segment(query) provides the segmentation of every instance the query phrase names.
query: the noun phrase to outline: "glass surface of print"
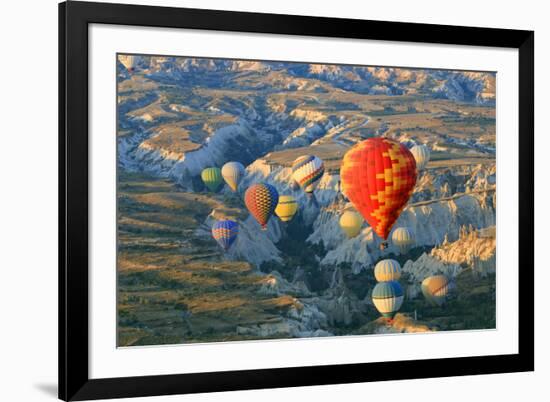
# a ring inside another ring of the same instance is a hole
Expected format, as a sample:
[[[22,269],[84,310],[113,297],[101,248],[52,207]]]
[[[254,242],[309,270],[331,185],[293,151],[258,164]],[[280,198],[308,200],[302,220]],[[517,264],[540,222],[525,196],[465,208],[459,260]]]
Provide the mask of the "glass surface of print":
[[[481,72],[119,54],[117,61],[118,126],[117,131],[117,227],[118,347],[291,338],[486,329],[496,328],[496,180],[495,73]]]

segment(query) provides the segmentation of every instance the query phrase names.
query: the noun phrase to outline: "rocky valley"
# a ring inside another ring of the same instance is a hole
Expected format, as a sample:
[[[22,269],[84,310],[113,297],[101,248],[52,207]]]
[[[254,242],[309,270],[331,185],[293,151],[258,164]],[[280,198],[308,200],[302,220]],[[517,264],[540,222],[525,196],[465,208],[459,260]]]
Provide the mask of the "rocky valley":
[[[118,68],[118,294],[119,346],[404,332],[419,332],[496,328],[496,193],[495,76],[490,73],[227,60],[134,56],[131,63],[121,55]],[[419,173],[412,196],[393,227],[407,227],[415,241],[406,251],[391,242],[386,247],[365,221],[356,237],[348,238],[338,224],[343,212],[354,208],[341,190],[340,166],[345,153],[355,144],[373,137],[391,138],[408,147],[423,143],[430,151],[430,162]],[[247,188],[257,182],[269,183],[281,194],[294,196],[299,210],[289,223],[272,216],[263,232],[242,201]],[[401,263],[404,304],[392,321],[382,320],[371,299],[376,280],[372,271],[377,262],[388,257]],[[238,161],[247,167],[235,193],[226,185],[218,193],[207,190],[200,173],[208,167],[221,167],[228,161]],[[312,198],[292,179],[292,162],[301,155],[315,155],[323,160],[325,169]],[[421,284],[426,277],[444,273],[452,282],[452,290],[444,306],[430,305],[422,295]],[[212,237],[211,226],[220,219],[239,221],[239,235],[226,253]]]

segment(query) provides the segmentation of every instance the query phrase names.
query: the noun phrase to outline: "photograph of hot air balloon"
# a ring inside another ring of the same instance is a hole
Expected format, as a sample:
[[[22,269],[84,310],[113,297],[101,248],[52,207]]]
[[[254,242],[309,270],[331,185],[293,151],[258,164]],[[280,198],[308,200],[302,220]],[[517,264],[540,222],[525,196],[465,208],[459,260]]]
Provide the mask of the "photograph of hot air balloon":
[[[250,60],[123,54],[117,55],[117,345],[121,347],[258,340],[419,333],[431,334],[443,331],[491,330],[496,328],[496,73],[488,72]]]

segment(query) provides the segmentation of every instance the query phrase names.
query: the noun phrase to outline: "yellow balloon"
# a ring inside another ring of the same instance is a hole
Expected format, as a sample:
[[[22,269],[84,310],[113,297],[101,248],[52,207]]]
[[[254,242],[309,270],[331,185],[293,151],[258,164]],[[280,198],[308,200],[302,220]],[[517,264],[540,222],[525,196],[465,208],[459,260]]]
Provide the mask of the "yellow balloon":
[[[374,274],[377,281],[380,282],[396,281],[400,279],[401,275],[401,267],[398,261],[391,259],[384,259],[377,263],[374,269]]]
[[[129,72],[133,72],[137,65],[139,60],[138,56],[128,55],[119,55],[119,60]]]
[[[434,275],[436,276],[431,276],[424,279],[421,285],[421,290],[426,299],[431,303],[435,305],[441,306],[445,302],[450,290],[452,286],[450,281],[448,277],[444,275]]]
[[[293,217],[297,211],[298,205],[294,197],[290,195],[280,195],[278,203],[275,209],[275,214],[284,222],[290,221]]]
[[[341,217],[339,222],[340,226],[346,235],[350,238],[357,236],[361,230],[361,227],[363,223],[363,219],[360,214],[354,211],[350,211],[348,210],[343,213]]]

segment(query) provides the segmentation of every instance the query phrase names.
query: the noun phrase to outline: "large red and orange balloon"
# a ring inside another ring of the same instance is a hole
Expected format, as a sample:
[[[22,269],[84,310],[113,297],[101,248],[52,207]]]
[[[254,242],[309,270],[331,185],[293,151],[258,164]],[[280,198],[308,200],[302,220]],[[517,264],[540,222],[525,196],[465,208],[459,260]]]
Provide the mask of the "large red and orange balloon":
[[[385,138],[371,138],[357,144],[346,153],[343,159],[340,170],[341,182],[341,190],[370,225],[378,236],[386,240],[392,227],[407,203],[413,191],[417,177],[416,163],[413,155],[405,146],[395,141]]]
[[[267,230],[267,224],[275,209],[278,203],[279,195],[276,188],[266,183],[258,183],[260,184],[255,184],[249,187],[245,193],[245,203],[248,210],[261,226],[262,230]]]

